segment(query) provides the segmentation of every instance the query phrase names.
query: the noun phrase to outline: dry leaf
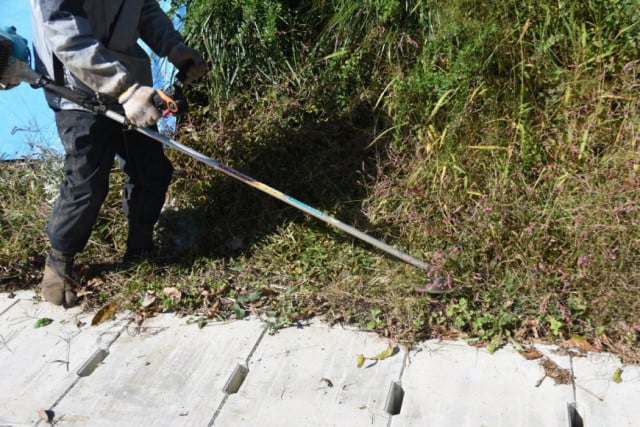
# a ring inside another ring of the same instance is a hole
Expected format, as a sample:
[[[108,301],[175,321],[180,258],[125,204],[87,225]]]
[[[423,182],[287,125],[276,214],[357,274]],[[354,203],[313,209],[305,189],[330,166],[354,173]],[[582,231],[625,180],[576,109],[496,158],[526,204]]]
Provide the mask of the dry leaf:
[[[573,380],[572,374],[566,369],[560,367],[552,360],[548,358],[543,358],[539,363],[543,368],[546,375],[554,380],[556,384],[572,384]]]
[[[171,287],[167,287],[163,289],[163,291],[166,296],[173,300],[178,301],[182,300],[181,299],[182,293],[177,288]]]
[[[76,292],[77,297],[80,298],[90,295],[94,294],[93,293],[92,291],[87,290],[87,288],[83,287]]]
[[[583,338],[578,335],[571,334],[569,339],[565,341],[565,345],[569,347],[574,347],[585,352],[595,352],[596,350],[590,343]]]
[[[94,326],[102,323],[106,321],[112,317],[115,313],[117,309],[117,304],[112,302],[103,306],[94,316],[90,325]]]
[[[87,286],[90,287],[98,287],[103,285],[106,283],[100,278],[96,277],[91,279],[87,282]]]
[[[134,321],[136,325],[141,326],[145,319],[154,317],[162,311],[162,307],[158,305],[152,305],[148,307],[140,307],[136,312],[134,316]]]
[[[220,304],[220,300],[216,300],[210,308],[207,314],[207,318],[210,320],[216,317],[219,311]]]
[[[521,351],[517,352],[526,359],[529,360],[534,360],[543,357],[542,353],[539,352],[539,351],[534,348],[527,348]]]
[[[151,293],[147,292],[148,293],[145,293],[144,299],[142,305],[143,308],[147,308],[153,304],[156,301],[157,297]]]

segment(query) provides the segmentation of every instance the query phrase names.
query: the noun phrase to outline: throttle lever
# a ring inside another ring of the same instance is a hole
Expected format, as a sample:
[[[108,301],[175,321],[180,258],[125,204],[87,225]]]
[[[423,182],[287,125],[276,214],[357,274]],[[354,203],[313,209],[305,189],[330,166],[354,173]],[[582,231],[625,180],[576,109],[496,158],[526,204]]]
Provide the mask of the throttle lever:
[[[177,83],[164,89],[157,89],[152,98],[153,105],[159,110],[163,112],[163,117],[170,115],[178,117],[188,112],[188,105],[183,96],[181,88]]]

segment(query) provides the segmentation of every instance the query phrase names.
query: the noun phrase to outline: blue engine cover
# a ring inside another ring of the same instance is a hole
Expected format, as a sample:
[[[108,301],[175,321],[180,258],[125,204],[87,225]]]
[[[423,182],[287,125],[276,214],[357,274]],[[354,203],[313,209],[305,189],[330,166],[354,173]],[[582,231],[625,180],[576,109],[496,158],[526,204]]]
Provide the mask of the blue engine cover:
[[[28,45],[28,41],[17,34],[15,27],[2,27],[0,30],[0,37],[4,38],[12,42],[12,58],[19,61],[29,63],[30,61],[30,53]]]

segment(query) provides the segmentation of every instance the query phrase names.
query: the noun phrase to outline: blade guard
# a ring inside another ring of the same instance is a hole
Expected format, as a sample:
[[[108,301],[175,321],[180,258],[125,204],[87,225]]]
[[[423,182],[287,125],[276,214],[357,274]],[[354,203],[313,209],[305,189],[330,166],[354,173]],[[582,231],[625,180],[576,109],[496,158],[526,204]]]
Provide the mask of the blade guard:
[[[6,90],[16,86],[24,80],[25,76],[30,74],[30,53],[27,40],[18,35],[15,27],[4,27],[0,29],[0,89]]]

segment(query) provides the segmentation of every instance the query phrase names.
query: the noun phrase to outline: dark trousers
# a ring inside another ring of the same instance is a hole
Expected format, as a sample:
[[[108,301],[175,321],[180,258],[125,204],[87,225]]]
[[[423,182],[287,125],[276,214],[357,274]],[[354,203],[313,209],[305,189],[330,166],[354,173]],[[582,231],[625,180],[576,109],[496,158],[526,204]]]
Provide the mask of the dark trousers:
[[[128,220],[129,234],[127,242],[128,250],[152,249],[153,228],[159,217],[171,179],[173,169],[160,143],[137,132],[123,129],[122,125],[108,118],[84,111],[64,110],[55,113],[58,131],[65,150],[64,169],[64,178],[60,188],[60,194],[54,206],[47,228],[47,232],[52,248],[62,252],[75,253],[82,251],[87,243],[109,188],[109,177],[116,154],[119,158],[119,163],[126,176],[123,194],[123,210]]]

